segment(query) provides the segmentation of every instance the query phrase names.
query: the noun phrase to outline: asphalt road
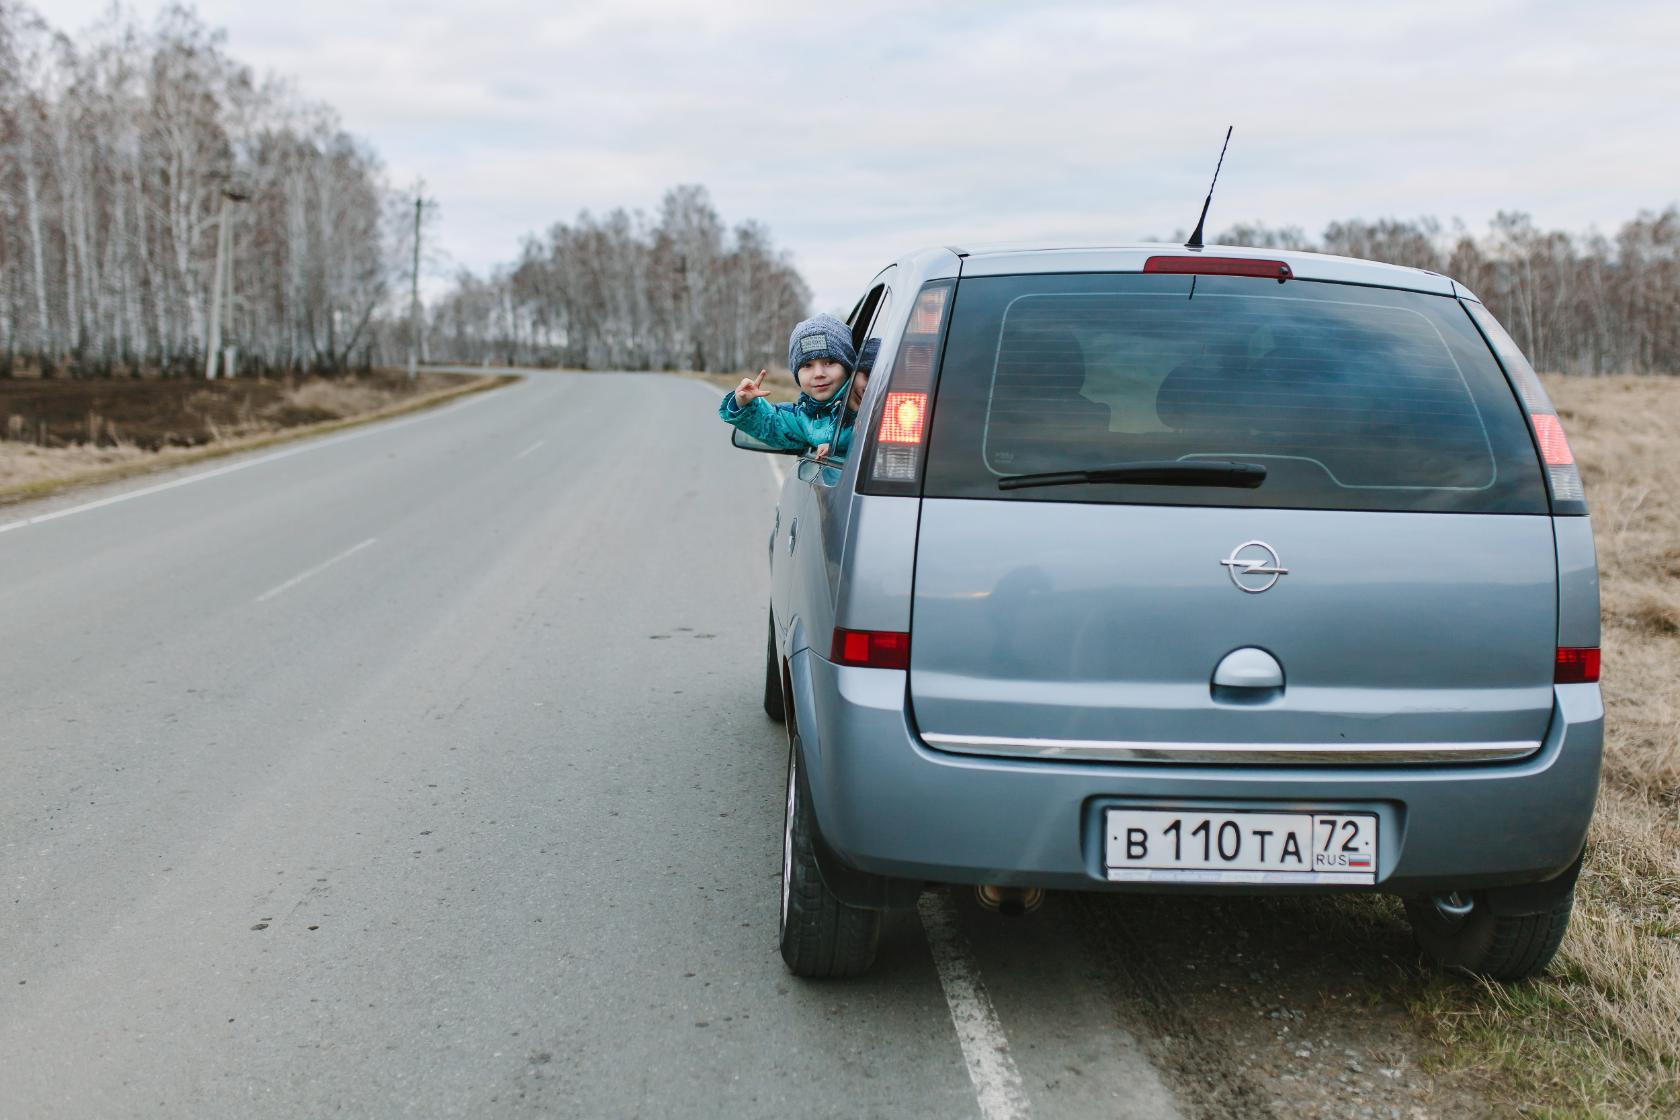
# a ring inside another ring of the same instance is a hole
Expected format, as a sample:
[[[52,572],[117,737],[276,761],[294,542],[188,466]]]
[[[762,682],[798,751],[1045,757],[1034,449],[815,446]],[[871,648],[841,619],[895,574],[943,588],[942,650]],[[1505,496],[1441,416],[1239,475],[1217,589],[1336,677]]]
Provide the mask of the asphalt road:
[[[889,922],[878,969],[860,982],[810,983],[787,976],[774,947],[786,738],[759,710],[767,574],[763,543],[776,492],[766,458],[730,449],[708,385],[670,376],[550,374],[418,416],[172,475],[0,511],[0,1116],[1139,1116],[1172,1116],[1175,1100],[1116,1012],[1123,968],[1054,914],[1014,921],[983,915],[956,892]]]

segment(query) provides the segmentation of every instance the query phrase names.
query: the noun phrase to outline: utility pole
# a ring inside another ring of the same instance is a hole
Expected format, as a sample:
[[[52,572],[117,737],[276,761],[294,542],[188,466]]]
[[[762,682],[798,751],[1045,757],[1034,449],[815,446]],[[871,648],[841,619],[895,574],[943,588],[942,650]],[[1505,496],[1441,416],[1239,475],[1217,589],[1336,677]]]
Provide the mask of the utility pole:
[[[234,325],[236,318],[234,302],[235,280],[233,231],[230,223],[227,234],[226,275],[226,286],[223,298],[224,317],[227,323],[224,339],[221,373],[224,378],[232,378],[237,376],[237,344],[235,340],[236,332]],[[225,194],[224,203],[234,196]]]
[[[230,204],[243,201],[249,197],[248,192],[230,183],[223,188],[218,221],[218,234],[209,328],[207,343],[205,376],[207,380],[215,379],[221,347],[224,288],[231,304],[231,261]],[[232,373],[230,360],[227,373]]]
[[[228,240],[228,224],[230,199],[224,191],[220,206],[211,310],[206,355],[205,379],[210,380],[215,379],[221,342],[221,320],[225,265]]]
[[[421,307],[418,286],[421,251],[421,237],[422,215],[425,201],[423,195],[424,184],[421,180],[416,183],[413,241],[413,254],[410,319],[410,337],[407,373],[411,380],[416,378],[421,326]]]

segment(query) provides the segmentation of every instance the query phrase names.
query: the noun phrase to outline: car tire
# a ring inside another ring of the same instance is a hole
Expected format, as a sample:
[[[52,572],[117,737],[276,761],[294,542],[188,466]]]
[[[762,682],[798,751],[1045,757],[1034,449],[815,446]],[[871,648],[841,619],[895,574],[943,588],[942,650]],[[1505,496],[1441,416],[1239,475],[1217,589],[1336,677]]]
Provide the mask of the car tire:
[[[777,722],[785,722],[785,712],[780,665],[776,643],[773,614],[770,615],[768,629],[763,706],[768,717]]]
[[[812,978],[841,978],[861,975],[872,966],[879,942],[880,912],[847,905],[827,889],[818,866],[812,840],[814,825],[808,789],[800,768],[797,737],[789,750],[786,810],[784,823],[779,932],[779,950],[788,969],[797,976]]]
[[[1551,962],[1562,942],[1572,913],[1573,889],[1555,899],[1546,910],[1531,914],[1498,914],[1489,903],[1485,892],[1472,893],[1470,913],[1458,918],[1443,913],[1430,898],[1411,898],[1404,903],[1418,945],[1425,955],[1442,966],[1481,978],[1500,981],[1517,981],[1539,973]]]

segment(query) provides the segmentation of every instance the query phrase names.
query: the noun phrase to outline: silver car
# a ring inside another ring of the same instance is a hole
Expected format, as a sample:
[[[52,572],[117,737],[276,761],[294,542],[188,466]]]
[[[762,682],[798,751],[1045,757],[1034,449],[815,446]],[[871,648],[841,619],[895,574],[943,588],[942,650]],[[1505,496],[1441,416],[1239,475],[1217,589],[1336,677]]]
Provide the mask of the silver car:
[[[928,883],[973,884],[992,906],[1030,906],[1044,889],[1170,892],[1384,892],[1402,897],[1422,950],[1445,965],[1499,979],[1531,975],[1552,959],[1567,924],[1599,777],[1602,735],[1597,568],[1581,483],[1556,414],[1528,362],[1472,292],[1436,273],[1323,255],[1220,247],[926,249],[884,268],[850,315],[856,341],[882,342],[845,460],[802,458],[783,487],[769,544],[772,578],[764,703],[789,729],[780,942],[789,969],[802,976],[850,976],[873,962],[882,910],[910,906]]]

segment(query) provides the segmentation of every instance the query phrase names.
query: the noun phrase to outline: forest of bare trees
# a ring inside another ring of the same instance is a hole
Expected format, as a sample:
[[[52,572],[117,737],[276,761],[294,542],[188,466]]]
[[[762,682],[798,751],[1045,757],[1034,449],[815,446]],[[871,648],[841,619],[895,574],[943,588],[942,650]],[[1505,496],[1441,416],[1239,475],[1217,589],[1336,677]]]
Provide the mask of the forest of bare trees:
[[[0,0],[0,376],[203,375],[216,305],[217,245],[228,214],[223,342],[236,346],[245,372],[318,371],[400,362],[409,342],[405,295],[413,235],[413,199],[390,189],[375,153],[340,127],[333,113],[274,80],[260,80],[225,52],[223,38],[184,6],[167,7],[148,28],[115,7],[102,23],[74,41],[17,0]],[[672,187],[653,217],[620,209],[563,223],[525,241],[516,260],[480,277],[464,269],[424,316],[424,347],[430,360],[607,368],[744,369],[775,363],[790,325],[808,312],[810,290],[762,225],[748,221],[728,229],[701,186]],[[1225,243],[1312,249],[1423,267],[1450,274],[1477,291],[1543,371],[1680,373],[1680,209],[1673,206],[1629,220],[1612,235],[1542,230],[1524,213],[1500,213],[1481,235],[1431,219],[1333,222],[1316,241],[1296,228],[1236,227],[1221,236]]]
[[[0,376],[28,373],[82,377],[203,374],[215,307],[217,244],[224,210],[229,224],[222,340],[237,347],[243,371],[320,371],[399,362],[409,343],[405,296],[412,245],[412,197],[390,190],[374,152],[340,128],[331,109],[307,102],[283,83],[260,80],[225,53],[223,39],[183,6],[168,7],[148,29],[117,9],[88,34],[74,40],[17,0],[0,0]],[[482,282],[463,272],[451,292],[427,314],[425,349],[432,360],[727,370],[765,361],[781,351],[787,327],[807,310],[809,291],[762,226],[750,221],[727,231],[702,187],[684,186],[667,192],[655,224],[619,209],[598,222],[587,215],[527,243],[519,261]]]
[[[116,10],[79,42],[52,28],[27,5],[0,0],[0,375],[22,370],[77,376],[203,372],[223,196],[241,197],[228,204],[231,272],[223,338],[239,347],[246,369],[332,369],[370,358],[368,326],[388,294],[387,194],[375,155],[339,127],[330,109],[307,102],[281,83],[259,81],[224,52],[222,39],[185,7],[168,7],[148,30]]]
[[[664,195],[657,221],[619,209],[598,220],[585,213],[572,225],[557,223],[542,238],[528,237],[516,262],[498,269],[485,281],[464,270],[430,315],[429,352],[434,360],[563,365],[578,368],[737,370],[785,361],[786,331],[807,313],[810,291],[761,225],[748,221],[727,232],[703,187],[675,186]]]
[[[770,251],[763,230],[749,223],[727,238],[700,188],[684,187],[667,194],[657,225],[617,210],[602,221],[583,215],[574,226],[555,225],[544,239],[529,239],[516,263],[497,269],[487,281],[464,271],[431,317],[432,350],[454,360],[565,364],[580,367],[738,369],[770,364],[780,352],[781,334],[802,312],[807,296],[797,274]],[[1432,219],[1332,222],[1316,241],[1295,227],[1236,226],[1219,236],[1219,243],[1328,252],[1424,268],[1454,276],[1485,301],[1541,370],[1592,374],[1618,372],[1680,374],[1680,209],[1674,206],[1627,221],[1612,237],[1540,230],[1526,214],[1501,212],[1481,237]]]
[[[1332,222],[1316,243],[1297,228],[1235,227],[1220,236],[1223,243],[1267,247],[1305,249],[1419,267],[1450,275],[1477,293],[1541,371],[1594,374],[1622,372],[1680,374],[1680,209],[1672,205],[1659,213],[1646,212],[1622,225],[1613,237],[1541,230],[1526,213],[1500,212],[1482,237],[1473,236],[1461,227],[1448,232],[1437,219]]]

